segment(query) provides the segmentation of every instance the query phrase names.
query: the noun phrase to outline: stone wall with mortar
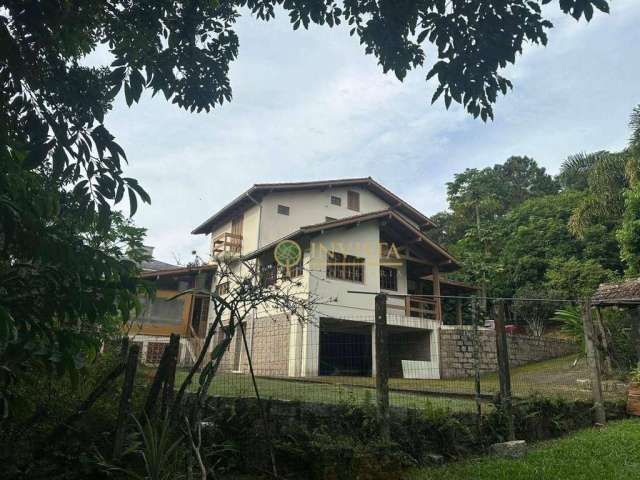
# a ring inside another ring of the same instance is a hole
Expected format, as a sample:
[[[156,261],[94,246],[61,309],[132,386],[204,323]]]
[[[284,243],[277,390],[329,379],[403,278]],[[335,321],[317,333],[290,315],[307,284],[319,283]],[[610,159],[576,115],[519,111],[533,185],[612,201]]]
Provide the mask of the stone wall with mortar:
[[[284,376],[288,375],[290,333],[291,322],[285,314],[266,317],[251,318],[245,322],[245,330],[248,344],[251,354],[253,368],[256,375],[269,376]],[[239,329],[234,338],[224,354],[218,370],[223,373],[233,372],[249,374],[248,359]],[[223,336],[221,331],[216,338],[216,342],[222,341]]]
[[[474,331],[472,327],[461,327],[443,326],[440,330],[440,370],[441,378],[448,378],[465,377],[474,375]],[[575,343],[558,339],[520,335],[507,335],[510,365],[512,367],[577,353],[578,348]],[[496,339],[494,330],[481,327],[478,331],[479,356],[480,369],[481,373],[496,372],[497,368]]]

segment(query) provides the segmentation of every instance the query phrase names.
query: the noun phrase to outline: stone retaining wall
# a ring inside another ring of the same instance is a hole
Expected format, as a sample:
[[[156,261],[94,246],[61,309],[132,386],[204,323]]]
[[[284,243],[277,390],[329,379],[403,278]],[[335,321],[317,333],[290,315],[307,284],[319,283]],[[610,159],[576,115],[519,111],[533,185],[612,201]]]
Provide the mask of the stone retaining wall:
[[[470,376],[474,374],[474,332],[472,327],[459,327],[443,326],[440,330],[440,372],[441,378],[450,378]],[[577,353],[578,349],[575,343],[558,339],[520,335],[507,335],[510,363],[511,367]],[[482,373],[497,372],[497,360],[495,331],[491,329],[479,328],[480,369]]]

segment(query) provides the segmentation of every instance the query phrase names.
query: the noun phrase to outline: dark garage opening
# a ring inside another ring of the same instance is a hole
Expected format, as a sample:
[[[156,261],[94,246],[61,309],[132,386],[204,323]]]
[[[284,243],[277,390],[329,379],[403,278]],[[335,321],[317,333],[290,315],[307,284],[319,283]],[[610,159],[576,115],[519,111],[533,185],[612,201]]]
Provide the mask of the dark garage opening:
[[[328,319],[321,319],[320,327],[319,370],[319,375],[350,376],[372,376],[372,364],[371,325],[347,321]]]

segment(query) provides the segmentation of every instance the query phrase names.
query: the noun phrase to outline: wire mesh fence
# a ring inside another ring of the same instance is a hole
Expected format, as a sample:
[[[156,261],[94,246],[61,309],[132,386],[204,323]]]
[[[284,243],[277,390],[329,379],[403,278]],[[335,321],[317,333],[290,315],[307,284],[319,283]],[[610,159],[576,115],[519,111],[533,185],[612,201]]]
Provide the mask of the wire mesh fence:
[[[492,409],[492,401],[500,392],[495,320],[500,305],[504,314],[512,397],[523,400],[534,395],[571,400],[592,400],[591,378],[579,330],[555,314],[557,310],[577,313],[571,303],[554,300],[531,299],[527,305],[523,299],[497,299],[484,305],[475,298],[442,297],[442,322],[425,315],[409,317],[387,307],[386,326],[375,325],[373,309],[353,315],[319,315],[316,320],[302,324],[292,321],[285,316],[250,317],[243,325],[246,336],[246,347],[238,331],[226,349],[208,394],[231,397],[252,397],[256,395],[249,366],[251,360],[259,393],[262,398],[318,403],[374,404],[377,398],[376,384],[377,366],[381,364],[380,353],[376,351],[376,329],[384,328],[386,345],[384,363],[388,368],[388,391],[390,406],[418,409],[444,408],[456,411],[476,412],[479,403],[483,409]],[[603,383],[605,401],[624,398],[627,386],[611,370]],[[197,345],[187,338],[181,340],[181,365],[176,378],[176,386],[183,381],[194,358],[193,351]],[[142,358],[151,364],[161,353],[156,341],[143,341]],[[223,340],[222,330],[214,337],[211,348]],[[189,388],[194,392],[198,387],[197,379]]]

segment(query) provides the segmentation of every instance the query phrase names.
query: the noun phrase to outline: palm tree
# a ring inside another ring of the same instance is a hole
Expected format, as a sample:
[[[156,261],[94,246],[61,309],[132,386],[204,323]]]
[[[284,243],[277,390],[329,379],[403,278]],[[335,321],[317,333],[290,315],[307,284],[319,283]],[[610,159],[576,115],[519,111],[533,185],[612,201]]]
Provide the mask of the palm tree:
[[[561,167],[560,178],[565,186],[585,191],[585,197],[575,210],[570,220],[569,226],[572,232],[579,238],[583,236],[587,227],[591,225],[613,222],[620,223],[625,211],[625,193],[636,186],[640,179],[640,104],[633,111],[630,122],[632,133],[628,148],[620,152],[601,151],[588,154],[582,153],[570,156]]]

